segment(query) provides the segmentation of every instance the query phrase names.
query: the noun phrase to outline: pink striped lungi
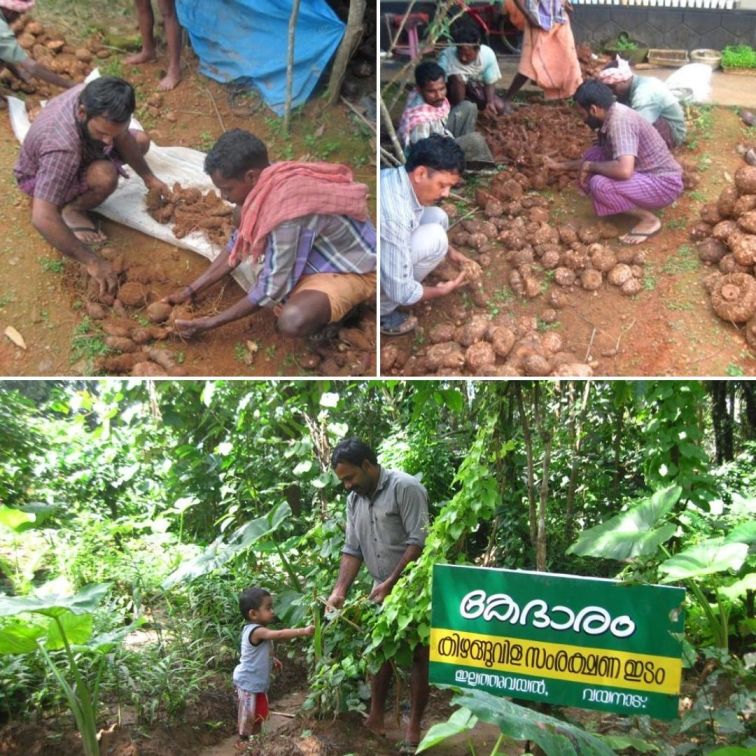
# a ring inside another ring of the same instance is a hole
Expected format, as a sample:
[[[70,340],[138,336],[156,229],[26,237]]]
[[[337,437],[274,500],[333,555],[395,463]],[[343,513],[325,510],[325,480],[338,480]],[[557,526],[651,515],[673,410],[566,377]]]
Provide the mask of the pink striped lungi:
[[[589,178],[587,192],[591,197],[597,216],[612,215],[639,208],[651,211],[668,206],[682,194],[683,188],[682,175],[677,173],[659,174],[648,174],[635,172],[631,178],[626,180],[618,180],[594,174]],[[602,161],[605,157],[600,147],[594,145],[584,153],[583,160]]]

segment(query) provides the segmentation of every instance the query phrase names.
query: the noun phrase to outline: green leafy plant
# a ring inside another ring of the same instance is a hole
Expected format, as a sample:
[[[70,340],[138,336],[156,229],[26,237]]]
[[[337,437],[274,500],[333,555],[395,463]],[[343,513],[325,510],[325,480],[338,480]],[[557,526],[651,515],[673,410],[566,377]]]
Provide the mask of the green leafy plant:
[[[43,595],[24,597],[12,597],[0,596],[0,618],[8,618],[0,626],[0,654],[23,654],[39,651],[64,693],[82,739],[83,748],[87,756],[99,756],[96,722],[100,681],[105,653],[115,646],[115,636],[92,639],[92,614],[99,602],[109,589],[107,583],[89,586],[73,596]],[[84,678],[75,654],[75,645],[89,642],[87,650],[96,655],[93,682]],[[68,669],[64,670],[54,659],[50,652],[64,648]]]
[[[467,690],[455,695],[453,703],[462,707],[453,713],[448,721],[431,727],[418,748],[418,753],[429,749],[448,738],[472,729],[481,720],[497,725],[502,733],[491,751],[491,756],[499,753],[498,749],[505,737],[523,741],[532,741],[548,754],[559,754],[563,756],[612,756],[615,752],[597,736],[587,732],[580,727],[516,704],[510,701],[479,690]]]
[[[684,513],[674,518],[673,509],[681,497],[682,488],[672,485],[634,503],[622,513],[582,533],[576,542],[568,549],[568,553],[584,556],[600,557],[632,562],[625,574],[632,579],[638,579],[637,571],[647,569],[641,560],[654,559],[662,583],[682,582],[692,594],[707,620],[710,633],[716,645],[726,650],[729,644],[729,620],[732,602],[740,600],[753,580],[752,575],[740,580],[731,579],[728,584],[714,587],[715,604],[713,608],[699,579],[710,575],[733,572],[737,574],[745,562],[750,544],[756,542],[756,524],[744,521],[724,536],[699,541],[673,555],[664,545],[675,535],[681,523],[685,521]]]
[[[742,44],[740,45],[729,45],[724,48],[722,52],[721,64],[725,69],[730,68],[752,69],[756,67],[756,50],[748,45]]]

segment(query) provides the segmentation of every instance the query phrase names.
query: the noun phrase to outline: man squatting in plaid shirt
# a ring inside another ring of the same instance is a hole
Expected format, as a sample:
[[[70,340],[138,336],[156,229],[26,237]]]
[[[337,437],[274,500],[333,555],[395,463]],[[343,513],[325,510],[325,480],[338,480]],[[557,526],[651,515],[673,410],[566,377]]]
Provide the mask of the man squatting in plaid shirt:
[[[577,170],[579,186],[591,197],[597,215],[604,216],[625,213],[634,217],[638,221],[628,234],[620,237],[620,241],[626,244],[641,244],[663,227],[661,221],[652,211],[668,206],[680,196],[683,190],[682,169],[672,155],[656,128],[637,112],[615,101],[614,94],[607,85],[596,80],[588,80],[579,86],[574,95],[576,106],[586,124],[598,132],[598,144],[588,149],[579,160],[560,162],[547,158],[545,166],[553,170]]]
[[[196,280],[162,300],[176,305],[189,300],[226,276],[247,256],[262,265],[258,279],[246,296],[217,315],[175,322],[175,331],[186,338],[254,313],[263,307],[272,307],[277,316],[277,329],[286,335],[301,336],[314,334],[328,324],[341,320],[361,302],[376,298],[376,233],[368,214],[366,185],[353,182],[351,172],[346,166],[322,162],[269,162],[266,145],[249,131],[234,129],[223,134],[206,156],[204,168],[224,199],[235,204],[234,222],[237,227],[225,249]]]
[[[123,163],[130,165],[149,189],[155,188],[167,196],[169,188],[152,173],[144,158],[151,142],[144,132],[127,129],[135,106],[135,93],[130,83],[115,77],[101,77],[86,85],[81,84],[52,99],[32,124],[24,140],[14,171],[20,189],[32,198],[32,224],[47,241],[64,255],[81,263],[100,286],[100,296],[112,296],[118,281],[109,262],[96,254],[87,245],[105,241],[105,236],[96,229],[87,211],[100,205],[116,188],[119,175],[125,175]]]

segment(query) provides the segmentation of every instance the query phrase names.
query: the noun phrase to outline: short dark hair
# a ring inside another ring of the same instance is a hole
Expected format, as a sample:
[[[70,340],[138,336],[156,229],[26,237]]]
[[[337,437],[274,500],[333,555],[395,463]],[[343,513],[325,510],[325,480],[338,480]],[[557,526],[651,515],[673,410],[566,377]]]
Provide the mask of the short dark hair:
[[[451,34],[454,42],[458,45],[469,45],[478,46],[481,42],[481,32],[478,26],[467,18],[463,17],[453,26]]]
[[[265,597],[271,596],[270,592],[262,588],[256,587],[251,587],[242,591],[239,595],[239,608],[244,619],[248,619],[249,611],[259,609]]]
[[[465,159],[463,150],[457,143],[454,138],[438,134],[434,134],[413,144],[407,156],[405,167],[408,173],[421,165],[433,170],[456,172],[461,175],[465,167]]]
[[[206,156],[204,164],[204,171],[209,175],[217,171],[225,178],[239,178],[248,170],[267,167],[269,163],[266,145],[257,137],[248,131],[241,129],[233,129],[224,133],[216,142]]]
[[[84,87],[79,96],[79,102],[83,107],[87,115],[87,119],[100,116],[112,122],[121,124],[129,121],[135,109],[135,93],[133,87],[126,81],[120,78],[109,76],[103,76],[92,81]]]
[[[573,96],[576,103],[587,110],[592,104],[606,110],[615,102],[615,96],[611,89],[605,84],[597,80],[591,79],[585,81],[578,87]]]
[[[422,89],[427,83],[441,79],[445,79],[445,71],[439,64],[434,61],[424,61],[417,66],[415,70],[415,81],[417,86]]]
[[[342,440],[334,449],[331,456],[331,464],[334,469],[340,462],[347,462],[359,467],[366,460],[375,466],[377,463],[377,457],[375,451],[368,445],[360,439],[356,437],[349,437]]]

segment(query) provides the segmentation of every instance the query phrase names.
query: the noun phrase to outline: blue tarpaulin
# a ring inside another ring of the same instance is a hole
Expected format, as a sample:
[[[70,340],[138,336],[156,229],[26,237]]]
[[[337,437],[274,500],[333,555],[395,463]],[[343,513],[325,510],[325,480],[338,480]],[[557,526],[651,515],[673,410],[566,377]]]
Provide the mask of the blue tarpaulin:
[[[193,49],[200,60],[202,73],[222,83],[244,78],[258,89],[267,105],[280,115],[284,112],[288,47],[288,28],[292,5],[291,0],[178,0],[176,6],[179,22],[188,32]],[[292,106],[296,107],[306,101],[335,52],[344,34],[344,25],[324,0],[301,0],[295,35]]]

